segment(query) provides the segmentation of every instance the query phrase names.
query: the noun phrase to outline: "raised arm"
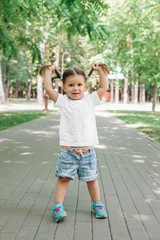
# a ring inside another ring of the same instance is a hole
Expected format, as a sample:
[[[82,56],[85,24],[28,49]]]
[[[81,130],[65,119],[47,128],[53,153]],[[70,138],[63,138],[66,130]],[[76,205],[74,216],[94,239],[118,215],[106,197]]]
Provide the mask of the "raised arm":
[[[105,73],[101,67],[100,67],[98,63],[97,64],[95,63],[92,67],[94,71],[98,71],[100,79],[100,87],[97,91],[99,98],[102,99],[102,98],[106,92],[108,90],[109,86],[108,80],[107,73]]]
[[[55,66],[51,66],[50,68],[45,70],[44,81],[44,87],[47,93],[51,99],[55,102],[57,101],[58,95],[59,93],[55,90],[54,90],[52,85],[51,78],[52,72],[56,71],[55,70]]]

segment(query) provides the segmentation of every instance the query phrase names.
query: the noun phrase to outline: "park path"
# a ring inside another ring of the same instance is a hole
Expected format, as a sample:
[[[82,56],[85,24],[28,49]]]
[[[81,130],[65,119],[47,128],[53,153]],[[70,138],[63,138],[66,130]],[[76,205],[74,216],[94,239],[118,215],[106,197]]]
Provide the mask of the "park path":
[[[59,122],[59,113],[53,113],[27,123],[0,132],[0,240],[103,240],[160,240],[160,144],[152,140],[136,130],[129,127],[124,123],[102,109],[96,112],[100,143],[96,148],[99,174],[98,179],[100,185],[101,197],[107,209],[109,215],[108,219],[98,220],[91,212],[91,203],[86,184],[76,179],[70,183],[64,204],[68,217],[62,222],[57,224],[53,220],[52,210],[56,180],[54,173],[59,152],[58,140]]]

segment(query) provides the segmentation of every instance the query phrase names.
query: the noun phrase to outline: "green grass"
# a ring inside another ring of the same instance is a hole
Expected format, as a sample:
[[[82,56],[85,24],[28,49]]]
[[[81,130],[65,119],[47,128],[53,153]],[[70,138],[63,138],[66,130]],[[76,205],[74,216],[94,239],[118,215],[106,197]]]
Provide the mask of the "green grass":
[[[33,98],[32,98],[29,100],[28,100],[25,98],[7,98],[7,102],[16,103],[36,103],[37,99]]]
[[[118,118],[124,121],[125,123],[130,124],[134,127],[141,131],[141,132],[145,133],[152,138],[157,141],[160,142],[160,113],[158,112],[157,112],[153,114],[150,112],[129,111],[128,111],[109,111],[112,112]]]
[[[0,112],[0,131],[4,130],[17,125],[30,121],[34,119],[41,118],[39,117],[44,116],[49,113],[51,112],[45,113],[40,110],[34,110],[32,111],[25,111],[7,112]]]

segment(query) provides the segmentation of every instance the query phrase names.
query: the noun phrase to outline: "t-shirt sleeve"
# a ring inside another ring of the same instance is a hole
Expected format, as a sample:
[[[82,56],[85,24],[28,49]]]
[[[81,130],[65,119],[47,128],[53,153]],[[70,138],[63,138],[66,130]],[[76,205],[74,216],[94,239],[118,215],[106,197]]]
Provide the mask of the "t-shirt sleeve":
[[[89,97],[92,102],[95,106],[97,106],[101,104],[101,101],[98,95],[97,91],[92,92],[94,93],[89,94]]]
[[[64,99],[64,95],[60,94],[58,94],[58,96],[57,100],[54,104],[55,107],[60,107],[61,108],[63,104]]]

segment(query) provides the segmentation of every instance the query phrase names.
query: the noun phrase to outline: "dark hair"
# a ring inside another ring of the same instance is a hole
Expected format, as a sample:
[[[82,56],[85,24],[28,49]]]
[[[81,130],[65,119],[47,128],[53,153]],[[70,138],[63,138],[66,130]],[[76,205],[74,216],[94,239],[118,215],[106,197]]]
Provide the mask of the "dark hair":
[[[53,65],[46,65],[42,66],[39,70],[40,77],[41,75],[43,77],[44,74],[46,69],[48,69]],[[61,78],[61,76],[58,71],[59,70],[55,69],[56,77],[53,77],[52,80],[56,78]]]
[[[64,84],[66,79],[66,78],[73,75],[80,75],[84,76],[85,82],[87,80],[86,77],[86,76],[83,70],[78,68],[74,68],[72,69],[68,69],[63,73],[62,80]]]
[[[54,80],[56,78],[58,78],[62,80],[63,82],[64,84],[66,79],[66,78],[73,75],[80,75],[84,76],[85,80],[86,81],[88,77],[90,77],[94,70],[93,69],[92,67],[88,75],[89,76],[86,76],[82,69],[78,68],[75,68],[71,69],[67,69],[63,74],[62,79],[61,76],[57,69],[55,69],[56,76],[51,79]],[[45,65],[41,67],[39,71],[39,73],[42,77],[46,69],[50,69],[48,68],[52,66],[53,65]],[[109,67],[105,64],[99,64],[99,65],[102,69],[103,71],[108,73],[109,75],[110,70],[109,72]]]

